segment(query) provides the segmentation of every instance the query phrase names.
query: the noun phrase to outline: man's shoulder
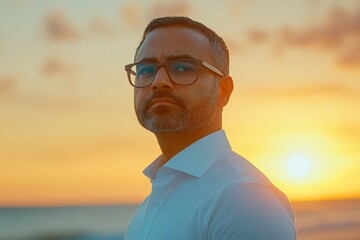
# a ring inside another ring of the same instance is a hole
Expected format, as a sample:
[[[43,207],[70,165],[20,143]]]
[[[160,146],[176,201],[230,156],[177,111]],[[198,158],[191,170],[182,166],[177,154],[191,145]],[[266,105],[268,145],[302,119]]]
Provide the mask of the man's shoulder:
[[[232,151],[225,154],[218,159],[208,170],[206,177],[212,178],[214,177],[220,181],[223,181],[229,183],[234,182],[246,184],[256,183],[261,184],[265,186],[269,186],[272,185],[271,181],[256,167],[250,162],[246,159],[238,154]]]
[[[257,199],[261,201],[264,199],[274,198],[274,202],[286,208],[289,212],[293,211],[288,199],[286,195],[273,184],[265,174],[264,174],[250,162],[236,153],[231,151],[219,158],[209,170],[205,176],[208,177],[209,182],[213,182],[216,190],[217,198],[221,198],[225,196],[229,199],[233,195],[234,199],[241,197],[243,203],[245,203],[247,198],[249,201],[254,203],[254,199]],[[239,198],[237,201],[239,204]]]
[[[221,233],[226,232],[233,235],[229,239],[242,236],[246,239],[296,239],[296,233],[293,209],[286,195],[275,186],[271,182],[263,173],[247,160],[234,152],[230,152],[218,159],[209,171],[207,177],[212,178],[217,176],[219,183],[215,197],[208,211],[206,222],[210,228],[210,236],[221,236],[220,239],[228,239]],[[239,229],[239,226],[244,226],[244,229]],[[229,231],[221,231],[226,228]],[[238,224],[231,224],[234,222]],[[262,229],[262,231],[257,230]]]

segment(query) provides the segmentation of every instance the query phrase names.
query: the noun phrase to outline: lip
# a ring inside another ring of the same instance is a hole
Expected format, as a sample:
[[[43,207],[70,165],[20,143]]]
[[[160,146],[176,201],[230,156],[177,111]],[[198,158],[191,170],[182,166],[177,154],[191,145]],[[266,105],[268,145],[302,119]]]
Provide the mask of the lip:
[[[150,107],[151,107],[159,105],[168,105],[166,106],[174,105],[178,105],[178,103],[172,99],[164,97],[160,97],[162,98],[154,98],[150,103]]]

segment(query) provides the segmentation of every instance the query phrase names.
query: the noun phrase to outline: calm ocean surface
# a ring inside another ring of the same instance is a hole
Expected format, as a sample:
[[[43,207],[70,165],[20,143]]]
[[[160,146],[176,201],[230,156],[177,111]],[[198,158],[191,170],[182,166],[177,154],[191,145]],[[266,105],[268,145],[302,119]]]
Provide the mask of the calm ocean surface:
[[[70,240],[103,240],[122,239],[125,231],[137,206],[133,205],[118,205],[114,206],[87,206],[65,207],[51,207],[17,208],[0,208],[0,240],[36,240],[40,239],[53,240],[57,239]]]
[[[95,240],[121,240],[133,213],[136,209],[136,205],[118,205],[114,206],[47,207],[15,208],[0,208],[0,240]],[[360,200],[345,200],[339,201],[299,202],[293,204],[297,214],[297,222],[299,233],[299,240],[333,240],[337,239],[346,240],[360,240]]]

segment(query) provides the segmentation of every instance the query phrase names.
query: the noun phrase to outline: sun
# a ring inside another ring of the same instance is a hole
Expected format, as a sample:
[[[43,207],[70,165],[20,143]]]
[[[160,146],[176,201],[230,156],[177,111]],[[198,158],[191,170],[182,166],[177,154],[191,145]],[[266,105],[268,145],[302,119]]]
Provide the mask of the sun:
[[[292,154],[288,159],[286,165],[289,176],[295,179],[301,179],[306,177],[310,174],[312,167],[312,162],[310,158],[304,154]]]

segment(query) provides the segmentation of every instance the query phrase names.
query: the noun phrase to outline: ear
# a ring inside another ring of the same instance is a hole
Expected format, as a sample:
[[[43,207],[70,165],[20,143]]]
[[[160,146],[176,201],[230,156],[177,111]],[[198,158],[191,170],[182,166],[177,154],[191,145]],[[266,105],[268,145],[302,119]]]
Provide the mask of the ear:
[[[232,76],[226,76],[220,79],[219,80],[219,87],[218,102],[218,106],[222,108],[226,106],[229,100],[233,90],[233,81],[231,77]]]

